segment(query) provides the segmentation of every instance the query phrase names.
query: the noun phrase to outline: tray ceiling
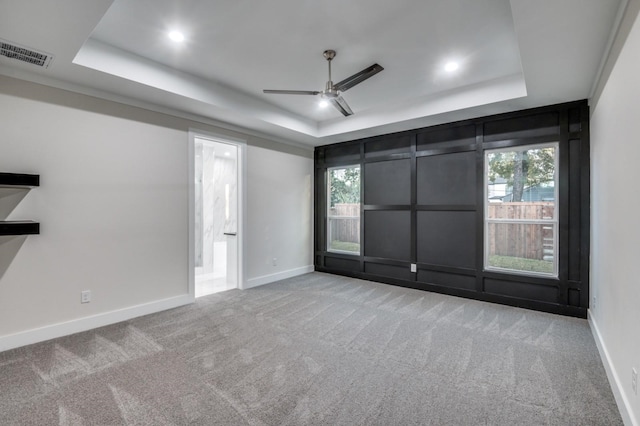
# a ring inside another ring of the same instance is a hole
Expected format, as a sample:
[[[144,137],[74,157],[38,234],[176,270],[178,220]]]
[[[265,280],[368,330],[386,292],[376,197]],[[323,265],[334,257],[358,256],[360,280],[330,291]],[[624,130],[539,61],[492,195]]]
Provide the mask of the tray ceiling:
[[[385,0],[321,1],[274,0],[266,3],[243,0],[97,0],[89,2],[79,0],[0,2],[0,38],[54,54],[55,60],[46,70],[35,70],[8,58],[0,58],[0,73],[134,104],[151,105],[190,116],[227,124],[281,140],[312,146],[506,111],[587,98],[595,82],[623,0],[572,0],[558,1],[494,0]],[[333,108],[319,108],[319,97],[263,94],[261,89],[323,90],[327,77],[327,65],[321,53],[328,48],[338,51],[332,65],[334,83],[377,62],[386,69],[342,94],[356,114],[345,118]],[[178,44],[167,37],[171,29],[183,32],[185,41]],[[445,64],[455,60],[460,66],[455,72],[445,72]]]

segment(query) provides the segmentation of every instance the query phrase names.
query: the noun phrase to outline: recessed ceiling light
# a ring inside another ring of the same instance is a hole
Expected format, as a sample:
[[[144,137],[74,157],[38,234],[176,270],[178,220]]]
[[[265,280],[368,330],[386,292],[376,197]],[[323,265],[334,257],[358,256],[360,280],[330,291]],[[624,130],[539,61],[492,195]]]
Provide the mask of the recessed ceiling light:
[[[179,31],[170,31],[168,35],[170,39],[176,42],[180,42],[184,41],[185,37],[183,33]]]
[[[229,155],[230,157],[230,152],[225,152],[224,155],[228,157]]]
[[[451,62],[446,63],[444,68],[447,72],[451,72],[455,71],[459,68],[459,64],[458,63],[454,61],[449,61]]]

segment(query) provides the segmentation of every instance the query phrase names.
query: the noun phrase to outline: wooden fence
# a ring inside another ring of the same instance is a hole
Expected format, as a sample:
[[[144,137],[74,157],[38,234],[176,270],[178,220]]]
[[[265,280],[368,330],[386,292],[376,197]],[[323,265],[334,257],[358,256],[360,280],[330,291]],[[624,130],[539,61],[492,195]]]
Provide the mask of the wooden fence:
[[[555,255],[554,250],[554,233],[553,224],[489,223],[488,232],[488,244],[489,254],[518,257],[541,260],[552,260]],[[504,203],[493,203],[488,206],[488,219],[553,220],[555,206],[554,202],[506,202]]]
[[[328,221],[330,221],[329,228],[331,233],[329,241],[340,241],[345,242],[360,243],[360,204],[343,203],[341,204],[337,204],[332,208],[330,209]]]

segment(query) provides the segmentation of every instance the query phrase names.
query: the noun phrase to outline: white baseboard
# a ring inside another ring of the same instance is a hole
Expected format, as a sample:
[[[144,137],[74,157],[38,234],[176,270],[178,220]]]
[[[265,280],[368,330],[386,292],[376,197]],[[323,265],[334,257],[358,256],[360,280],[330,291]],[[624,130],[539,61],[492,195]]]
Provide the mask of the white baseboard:
[[[139,305],[59,323],[4,336],[0,336],[0,352],[48,340],[89,330],[142,316],[193,303],[194,299],[189,295],[183,295]]]
[[[36,343],[89,330],[146,315],[189,304],[194,302],[193,296],[187,294],[166,299],[81,318],[69,321],[46,326],[0,337],[0,352]],[[308,273],[314,271],[314,266],[311,265],[254,278],[247,281],[243,289],[247,289]]]
[[[248,289],[267,284],[281,280],[309,273],[314,271],[314,266],[312,265],[292,269],[272,274],[258,277],[247,280],[246,284],[244,285],[243,289]]]
[[[614,396],[624,424],[628,426],[640,426],[640,424],[631,410],[631,406],[623,387],[620,378],[613,365],[608,351],[605,345],[596,322],[589,309],[588,314],[588,321],[608,378],[611,385]]]

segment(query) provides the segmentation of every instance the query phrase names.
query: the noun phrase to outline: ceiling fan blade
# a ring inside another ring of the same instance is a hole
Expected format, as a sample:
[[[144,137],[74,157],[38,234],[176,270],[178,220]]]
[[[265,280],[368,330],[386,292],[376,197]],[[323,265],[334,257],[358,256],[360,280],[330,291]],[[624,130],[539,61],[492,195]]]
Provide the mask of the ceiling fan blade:
[[[263,93],[268,94],[279,94],[300,95],[317,95],[321,92],[317,91],[310,91],[288,90],[263,90]]]
[[[378,64],[375,64],[341,81],[334,85],[335,89],[343,92],[356,85],[371,77],[384,69],[383,67]]]
[[[339,111],[345,116],[348,116],[353,114],[353,112],[342,96],[338,96],[336,97],[328,99],[330,103]]]

